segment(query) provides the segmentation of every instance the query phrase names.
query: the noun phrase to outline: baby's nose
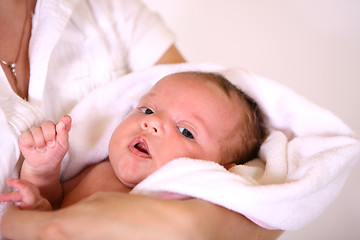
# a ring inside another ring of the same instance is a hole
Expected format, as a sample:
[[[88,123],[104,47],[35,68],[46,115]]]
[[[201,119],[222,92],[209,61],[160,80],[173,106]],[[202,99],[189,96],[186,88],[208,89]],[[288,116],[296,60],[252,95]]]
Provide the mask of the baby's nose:
[[[157,133],[158,132],[157,127],[153,126],[150,126],[148,123],[144,122],[143,125],[143,129],[149,130],[155,132],[153,133]]]
[[[162,134],[163,132],[163,127],[160,121],[160,119],[154,116],[150,116],[152,117],[147,117],[147,119],[143,121],[142,125],[142,129],[146,130],[154,134]]]

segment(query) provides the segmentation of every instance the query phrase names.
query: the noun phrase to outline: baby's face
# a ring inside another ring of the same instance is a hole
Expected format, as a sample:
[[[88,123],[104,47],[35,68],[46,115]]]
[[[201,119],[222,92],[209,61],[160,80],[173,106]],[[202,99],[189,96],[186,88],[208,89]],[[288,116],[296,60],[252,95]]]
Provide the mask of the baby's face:
[[[176,158],[185,157],[213,161],[225,165],[221,161],[221,148],[226,146],[235,140],[228,137],[241,120],[241,108],[238,102],[229,98],[218,86],[213,83],[198,77],[192,77],[175,74],[166,77],[159,81],[141,100],[137,108],[116,128],[110,141],[109,150],[109,158],[116,174],[121,181],[129,187],[133,187],[163,165]]]

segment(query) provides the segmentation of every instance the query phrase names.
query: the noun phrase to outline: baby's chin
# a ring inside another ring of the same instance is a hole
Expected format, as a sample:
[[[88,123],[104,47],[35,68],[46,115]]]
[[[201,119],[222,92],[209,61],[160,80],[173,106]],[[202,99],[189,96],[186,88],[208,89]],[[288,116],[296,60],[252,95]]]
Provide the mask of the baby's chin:
[[[118,178],[122,184],[123,184],[127,187],[132,189],[133,188],[143,180],[144,179],[139,179],[133,177],[133,175],[130,179],[123,176],[118,176]]]
[[[125,185],[126,187],[131,188],[131,189],[135,187],[138,183],[131,183],[120,179],[121,183]]]

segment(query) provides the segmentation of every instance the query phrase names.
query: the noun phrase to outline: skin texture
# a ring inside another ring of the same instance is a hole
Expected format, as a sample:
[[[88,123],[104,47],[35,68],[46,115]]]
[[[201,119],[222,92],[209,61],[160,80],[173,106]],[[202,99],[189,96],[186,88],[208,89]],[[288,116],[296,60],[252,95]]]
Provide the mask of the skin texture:
[[[13,1],[0,1],[0,20],[1,24],[0,29],[0,59],[9,62],[14,62],[18,54],[18,58],[16,64],[16,72],[17,84],[14,82],[11,70],[3,64],[0,64],[3,69],[6,76],[13,91],[22,97],[28,97],[29,77],[30,72],[28,54],[28,49],[31,32],[31,22],[30,13],[26,19],[26,12],[34,11],[36,0],[26,0],[28,1],[17,0]],[[24,36],[21,42],[20,36]]]
[[[14,239],[128,239],[208,239],[262,239],[266,240],[275,239],[280,235],[282,231],[271,231],[259,227],[241,215],[212,204],[196,199],[184,201],[168,201],[120,193],[97,193],[83,201],[62,210],[49,212],[23,211],[13,208],[6,212],[4,216],[7,221],[0,226],[6,237]]]
[[[157,62],[156,64],[169,64],[180,63],[184,63],[185,61],[184,57],[181,54],[178,50],[175,45],[172,45],[163,55]]]

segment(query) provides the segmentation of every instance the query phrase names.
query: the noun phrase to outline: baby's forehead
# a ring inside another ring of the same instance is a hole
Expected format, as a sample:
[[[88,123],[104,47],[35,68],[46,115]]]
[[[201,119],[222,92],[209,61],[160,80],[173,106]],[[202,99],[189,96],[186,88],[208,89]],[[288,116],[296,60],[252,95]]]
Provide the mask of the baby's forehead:
[[[211,99],[222,103],[226,109],[229,104],[235,108],[234,111],[238,110],[242,111],[243,105],[244,105],[243,101],[234,90],[236,88],[235,86],[229,87],[224,85],[232,85],[229,81],[225,80],[225,81],[229,82],[224,84],[222,80],[217,79],[217,77],[210,76],[210,77],[205,74],[194,72],[182,72],[168,75],[159,80],[151,89],[148,94],[149,96],[158,94],[164,96],[171,98],[171,93],[175,93],[176,97],[181,98],[181,94],[178,93],[183,93],[187,96],[194,97],[198,96],[200,92],[203,97],[205,92],[207,93],[207,97]],[[201,98],[195,100],[198,102]]]
[[[215,91],[220,89],[221,90],[227,94],[229,93],[223,88],[221,83],[218,82],[221,82],[215,79],[217,78],[207,76],[206,73],[190,72],[179,72],[181,73],[176,73],[170,74],[162,78],[152,87],[151,91],[157,91],[162,88],[167,87],[176,86],[174,87],[179,87],[179,91],[182,88],[189,88],[189,87],[193,90],[200,90],[207,87],[212,86],[210,87],[216,86],[218,87],[213,90]],[[201,87],[203,88],[198,88]]]
[[[178,83],[179,84],[187,82],[185,81],[187,80],[191,80],[192,83],[201,84],[203,84],[205,79],[206,81],[207,79],[200,75],[198,75],[193,73],[185,72],[181,72],[179,73],[175,73],[167,75],[160,79],[155,85],[164,84],[174,84]]]

